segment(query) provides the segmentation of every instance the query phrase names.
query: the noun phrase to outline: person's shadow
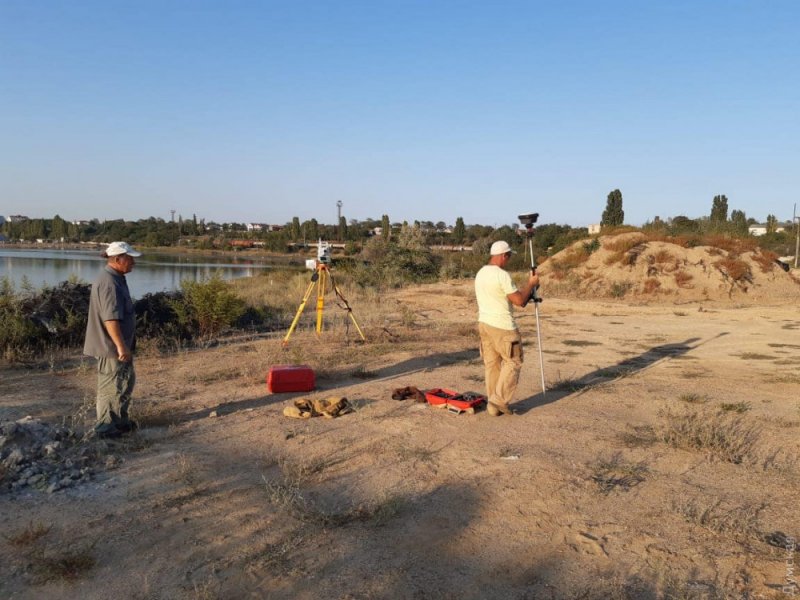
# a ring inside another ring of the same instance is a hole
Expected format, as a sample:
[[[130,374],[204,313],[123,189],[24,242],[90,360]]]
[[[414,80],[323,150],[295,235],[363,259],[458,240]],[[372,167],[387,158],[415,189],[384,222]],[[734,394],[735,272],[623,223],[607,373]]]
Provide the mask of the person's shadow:
[[[522,414],[534,409],[557,401],[569,396],[580,394],[595,386],[633,375],[671,358],[677,358],[707,342],[700,342],[700,338],[694,337],[681,342],[655,346],[636,356],[627,358],[615,364],[597,369],[578,378],[562,380],[556,383],[544,393],[540,392],[526,398],[514,404],[515,413]],[[715,339],[728,333],[724,332],[710,339]]]

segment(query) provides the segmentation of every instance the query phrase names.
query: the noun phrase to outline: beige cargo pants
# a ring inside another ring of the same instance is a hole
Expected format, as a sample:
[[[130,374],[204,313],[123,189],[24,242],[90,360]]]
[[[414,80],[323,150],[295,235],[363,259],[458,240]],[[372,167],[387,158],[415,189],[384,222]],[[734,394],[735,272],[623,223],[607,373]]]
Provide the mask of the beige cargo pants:
[[[523,353],[520,332],[516,330],[507,330],[495,328],[484,323],[479,323],[480,345],[480,350],[485,366],[485,379],[488,401],[502,409],[508,410],[518,384],[520,371],[523,363]]]
[[[97,421],[95,425],[95,431],[99,433],[109,433],[120,427],[131,425],[128,412],[135,381],[135,373],[133,362],[121,362],[114,358],[106,357],[99,357],[97,367],[98,380],[96,406]]]

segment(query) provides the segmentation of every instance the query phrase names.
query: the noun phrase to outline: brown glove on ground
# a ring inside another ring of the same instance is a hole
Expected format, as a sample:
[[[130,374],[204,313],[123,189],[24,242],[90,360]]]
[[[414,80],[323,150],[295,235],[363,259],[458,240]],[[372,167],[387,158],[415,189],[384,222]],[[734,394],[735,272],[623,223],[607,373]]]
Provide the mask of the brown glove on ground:
[[[408,386],[406,387],[398,388],[394,390],[391,397],[396,400],[404,400],[412,397],[416,402],[426,402],[425,394],[417,388],[413,386]]]

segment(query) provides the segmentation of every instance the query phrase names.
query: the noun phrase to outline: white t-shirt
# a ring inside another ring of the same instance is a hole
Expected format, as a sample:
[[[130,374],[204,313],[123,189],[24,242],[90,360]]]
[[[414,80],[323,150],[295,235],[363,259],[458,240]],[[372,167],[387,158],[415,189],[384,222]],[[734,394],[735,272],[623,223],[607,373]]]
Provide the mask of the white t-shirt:
[[[516,326],[512,312],[512,305],[507,296],[518,291],[508,272],[498,266],[489,264],[482,267],[475,277],[475,292],[479,310],[478,321],[497,328],[507,330],[515,330]]]

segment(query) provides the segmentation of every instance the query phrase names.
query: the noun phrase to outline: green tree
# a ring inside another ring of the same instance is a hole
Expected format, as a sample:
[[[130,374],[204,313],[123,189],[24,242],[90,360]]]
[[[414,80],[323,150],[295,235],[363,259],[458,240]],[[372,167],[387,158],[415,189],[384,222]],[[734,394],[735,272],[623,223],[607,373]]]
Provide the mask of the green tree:
[[[455,225],[453,231],[453,241],[455,245],[461,245],[464,241],[466,230],[464,222],[462,217],[457,217]]]
[[[348,231],[346,219],[343,215],[339,218],[338,233],[338,238],[341,242],[347,238]]]
[[[302,226],[303,234],[304,239],[308,241],[314,241],[318,239],[319,235],[319,227],[318,223],[316,219],[311,219],[311,220],[304,222]]]
[[[777,228],[777,219],[775,215],[769,214],[766,220],[766,233],[775,233]]]
[[[737,236],[746,236],[748,233],[748,227],[746,215],[743,211],[737,210],[733,210],[731,213],[731,218],[730,229],[731,233]]]
[[[66,238],[68,234],[67,227],[67,223],[59,215],[55,215],[52,221],[50,231],[50,235],[54,240],[58,240],[62,238]]]
[[[292,241],[298,241],[301,237],[302,233],[301,232],[301,227],[299,217],[295,216],[292,220],[290,228],[290,237]]]
[[[709,218],[710,224],[712,230],[717,230],[721,229],[728,219],[728,198],[724,195],[718,195],[713,198],[711,213]]]
[[[387,242],[391,239],[391,226],[390,221],[388,215],[384,214],[382,217],[381,225],[382,229],[382,239]]]
[[[619,189],[615,189],[608,194],[606,208],[602,215],[601,226],[606,227],[613,227],[622,225],[624,221],[624,212],[622,206],[622,195]]]

